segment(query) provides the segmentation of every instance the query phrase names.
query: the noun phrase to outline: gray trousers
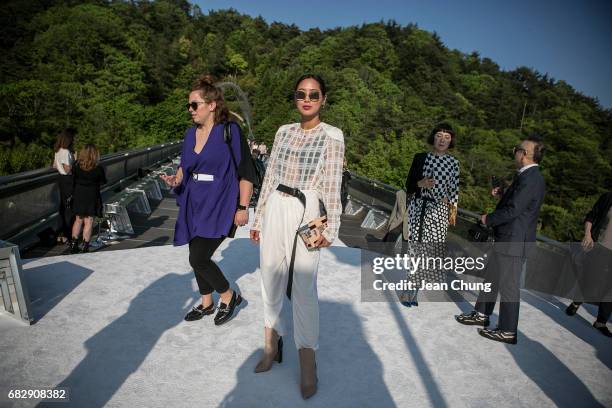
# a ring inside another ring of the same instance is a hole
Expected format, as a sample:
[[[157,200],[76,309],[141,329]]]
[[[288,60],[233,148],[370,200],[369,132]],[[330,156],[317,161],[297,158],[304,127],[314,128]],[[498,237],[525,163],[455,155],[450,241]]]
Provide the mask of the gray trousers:
[[[500,306],[498,324],[498,328],[503,331],[517,332],[520,302],[520,281],[522,269],[525,258],[506,255],[493,251],[492,257],[488,263],[484,281],[491,284],[491,291],[487,293],[483,291],[480,292],[475,306],[475,310],[486,315],[492,315],[498,294],[500,294]]]

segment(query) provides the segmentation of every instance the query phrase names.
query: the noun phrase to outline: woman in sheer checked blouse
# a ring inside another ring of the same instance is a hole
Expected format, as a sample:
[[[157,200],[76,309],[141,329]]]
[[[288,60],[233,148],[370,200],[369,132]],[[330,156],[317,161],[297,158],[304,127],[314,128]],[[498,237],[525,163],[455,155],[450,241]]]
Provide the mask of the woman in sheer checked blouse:
[[[263,356],[255,368],[256,373],[267,371],[272,367],[274,361],[282,362],[282,335],[286,332],[280,316],[285,294],[291,294],[295,343],[299,352],[302,396],[305,400],[315,394],[317,386],[315,351],[318,347],[319,327],[319,311],[316,279],[320,254],[319,249],[330,245],[338,234],[342,207],[340,197],[344,151],[343,131],[320,121],[319,113],[326,100],[326,87],[323,79],[316,75],[304,75],[298,80],[294,89],[294,100],[301,117],[300,122],[284,125],[278,129],[270,155],[250,236],[253,241],[261,244],[260,261],[264,310],[265,340]],[[295,239],[298,227],[320,215],[319,199],[324,204],[327,214],[328,226],[316,243],[314,248],[309,250],[301,239]],[[290,191],[298,188],[306,198],[306,206],[294,195]],[[290,269],[293,250],[295,254],[292,275]]]

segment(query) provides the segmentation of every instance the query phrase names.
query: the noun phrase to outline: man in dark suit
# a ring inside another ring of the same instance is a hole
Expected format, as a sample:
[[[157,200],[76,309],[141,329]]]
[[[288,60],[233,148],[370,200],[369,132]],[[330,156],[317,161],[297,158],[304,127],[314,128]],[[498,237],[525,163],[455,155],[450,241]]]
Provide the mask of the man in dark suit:
[[[491,283],[491,292],[481,291],[477,300],[474,311],[455,316],[459,323],[469,325],[481,325],[485,328],[477,330],[481,336],[493,340],[516,345],[520,298],[520,278],[529,250],[536,240],[536,230],[539,213],[545,194],[545,183],[538,166],[542,158],[544,147],[541,139],[535,136],[530,136],[514,148],[514,159],[518,172],[509,188],[504,193],[498,188],[493,189],[492,194],[501,198],[494,212],[481,215],[480,224],[493,228],[495,242],[484,281]],[[498,325],[497,329],[487,329],[489,318],[493,311],[498,293],[501,297]]]

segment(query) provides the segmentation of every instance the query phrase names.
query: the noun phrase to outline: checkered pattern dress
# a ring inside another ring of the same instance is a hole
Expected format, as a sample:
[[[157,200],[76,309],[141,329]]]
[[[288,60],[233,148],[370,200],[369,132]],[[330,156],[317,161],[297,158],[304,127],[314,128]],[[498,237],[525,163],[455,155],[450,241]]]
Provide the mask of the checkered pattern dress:
[[[429,152],[426,158],[423,169],[423,178],[433,177],[436,182],[433,188],[427,188],[421,189],[421,197],[413,199],[410,203],[408,210],[410,224],[408,246],[408,255],[415,256],[444,257],[446,252],[446,238],[448,226],[449,207],[442,200],[446,197],[449,202],[456,205],[458,201],[459,179],[459,161],[454,157],[448,154],[440,156]],[[420,270],[408,277],[419,284],[423,279],[429,282],[440,282],[445,280],[444,271],[434,270]]]

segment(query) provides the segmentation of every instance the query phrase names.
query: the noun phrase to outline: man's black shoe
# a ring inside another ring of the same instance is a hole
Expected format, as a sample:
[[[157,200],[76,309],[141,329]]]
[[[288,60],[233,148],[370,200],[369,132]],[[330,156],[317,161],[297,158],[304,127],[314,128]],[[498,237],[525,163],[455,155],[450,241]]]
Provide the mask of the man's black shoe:
[[[488,316],[479,314],[477,311],[472,311],[472,312],[460,314],[461,315],[455,315],[455,319],[460,323],[466,325],[480,325],[484,327],[488,327],[490,323]]]
[[[605,323],[600,323],[596,321],[593,325],[593,327],[599,331],[604,335],[608,337],[612,337],[612,333],[607,327]]]
[[[207,307],[205,309],[201,303],[197,308],[193,307],[191,311],[185,316],[184,320],[189,321],[193,321],[202,319],[204,316],[209,315],[214,313],[215,309],[214,303],[210,305]]]
[[[220,325],[226,322],[231,319],[234,313],[235,308],[242,303],[243,300],[241,296],[234,291],[231,299],[228,305],[224,303],[220,302],[217,313],[214,319],[215,325]]]
[[[488,339],[505,343],[510,344],[517,344],[517,334],[513,332],[508,332],[497,329],[492,330],[490,329],[478,329],[478,333],[482,336]]]

